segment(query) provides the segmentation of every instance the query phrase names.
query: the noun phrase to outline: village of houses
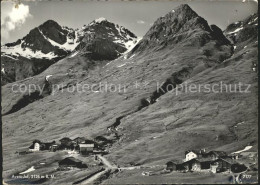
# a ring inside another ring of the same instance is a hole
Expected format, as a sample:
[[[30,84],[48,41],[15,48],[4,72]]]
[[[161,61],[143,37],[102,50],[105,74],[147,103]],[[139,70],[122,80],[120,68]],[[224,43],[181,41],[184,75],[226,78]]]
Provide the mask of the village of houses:
[[[72,139],[65,137],[59,140],[59,142],[54,141],[50,142],[42,142],[39,140],[34,140],[30,147],[29,145],[28,151],[17,152],[19,155],[23,155],[32,153],[36,153],[40,151],[47,152],[67,151],[71,154],[78,154],[67,157],[65,157],[58,162],[58,170],[69,170],[77,168],[78,169],[88,168],[88,164],[77,158],[77,155],[83,157],[93,157],[95,161],[99,161],[99,165],[101,166],[105,165],[107,167],[95,172],[87,177],[89,178],[92,176],[96,175],[109,168],[117,169],[117,171],[121,171],[123,169],[142,169],[142,167],[143,166],[124,167],[120,167],[116,165],[112,165],[105,157],[106,154],[108,154],[106,148],[112,145],[113,141],[106,138],[102,136],[99,136],[92,140],[86,139],[83,137],[79,137]],[[169,161],[165,164],[160,165],[165,167],[160,172],[154,173],[151,171],[143,171],[141,176],[152,176],[154,175],[171,173],[175,171],[181,173],[194,173],[198,172],[213,173],[226,173],[239,174],[247,171],[249,167],[242,163],[240,159],[246,155],[247,159],[251,157],[253,162],[256,158],[257,152],[247,152],[248,147],[247,149],[229,154],[223,151],[206,151],[205,149],[197,150],[189,150],[184,152],[183,159]],[[258,170],[253,168],[249,170],[257,171]],[[257,163],[251,163],[253,167]],[[143,168],[143,169],[147,169],[147,166]],[[27,173],[25,172],[19,173],[21,174]],[[26,172],[30,172],[30,168],[29,171]]]
[[[50,142],[43,142],[39,140],[34,140],[27,150],[25,150],[18,152],[19,155],[23,155],[33,153],[35,153],[39,151],[54,152],[59,151],[68,151],[69,154],[79,154],[84,157],[87,157],[94,154],[95,160],[99,160],[97,158],[97,154],[99,154],[103,155],[109,153],[105,151],[105,147],[110,146],[112,141],[105,138],[106,137],[99,136],[92,140],[86,139],[83,137],[78,137],[74,139],[71,139],[67,137],[65,137],[59,140],[59,142],[54,141]],[[68,170],[76,167],[77,168],[86,168],[89,166],[88,165],[79,160],[74,157],[68,157],[58,162],[59,164],[60,169],[64,169],[62,170],[68,169]]]

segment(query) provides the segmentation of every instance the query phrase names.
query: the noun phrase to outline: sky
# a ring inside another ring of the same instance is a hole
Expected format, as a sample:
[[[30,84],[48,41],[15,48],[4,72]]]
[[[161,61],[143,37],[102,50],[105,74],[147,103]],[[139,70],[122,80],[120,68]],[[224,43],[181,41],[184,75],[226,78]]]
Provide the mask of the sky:
[[[112,0],[106,1],[84,0],[63,1],[59,0],[45,1],[22,1],[17,8],[13,2],[5,2],[1,1],[1,44],[13,42],[25,36],[32,29],[40,25],[50,19],[54,20],[62,26],[67,26],[73,28],[80,28],[84,25],[88,24],[92,21],[100,17],[106,18],[107,20],[125,27],[141,38],[149,29],[156,19],[166,14],[176,7],[181,4],[187,4],[199,15],[207,20],[209,24],[214,24],[218,26],[223,30],[231,23],[245,19],[248,16],[257,12],[258,5],[256,0],[195,0],[172,0],[150,1],[141,0],[137,1],[126,1]]]

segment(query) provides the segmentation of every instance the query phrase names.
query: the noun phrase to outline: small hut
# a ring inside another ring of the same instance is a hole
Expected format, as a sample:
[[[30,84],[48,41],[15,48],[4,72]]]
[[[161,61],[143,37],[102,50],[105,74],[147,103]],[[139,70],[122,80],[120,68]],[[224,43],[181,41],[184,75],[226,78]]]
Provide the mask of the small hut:
[[[71,167],[82,168],[86,168],[87,166],[85,163],[84,165],[82,161],[77,159],[73,157],[68,157],[58,162],[59,166],[59,167],[64,168]]]
[[[177,167],[176,169],[177,165],[175,162],[171,161],[170,161],[166,163],[166,170],[172,171],[176,171]]]
[[[196,159],[192,159],[183,163],[182,164],[187,171],[200,171],[201,169],[201,165],[200,161],[199,161]]]

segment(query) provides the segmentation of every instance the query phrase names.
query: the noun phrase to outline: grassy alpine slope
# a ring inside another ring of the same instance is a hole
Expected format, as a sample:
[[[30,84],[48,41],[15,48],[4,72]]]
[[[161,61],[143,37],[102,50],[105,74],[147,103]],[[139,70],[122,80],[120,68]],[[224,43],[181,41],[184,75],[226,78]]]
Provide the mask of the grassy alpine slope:
[[[184,150],[202,148],[232,152],[242,149],[249,145],[253,146],[252,150],[257,150],[257,110],[258,106],[257,101],[257,72],[252,70],[252,65],[257,63],[257,44],[252,31],[247,41],[232,43],[214,26],[209,26],[207,22],[186,5],[182,5],[165,16],[158,19],[140,42],[129,54],[110,61],[95,61],[88,58],[84,55],[77,55],[71,58],[67,57],[52,65],[42,73],[34,77],[16,82],[20,84],[35,84],[43,86],[46,75],[52,75],[49,79],[52,85],[64,85],[65,90],[56,90],[50,96],[46,89],[42,97],[30,100],[29,103],[10,113],[12,109],[25,96],[19,92],[12,92],[12,83],[2,87],[2,104],[3,122],[3,133],[4,179],[9,178],[13,174],[18,172],[17,168],[25,163],[25,156],[18,157],[15,153],[17,149],[29,147],[33,139],[48,140],[58,140],[65,136],[73,138],[80,136],[91,138],[101,135],[107,137],[113,137],[114,133],[109,132],[107,128],[114,124],[119,117],[116,130],[120,138],[109,150],[108,159],[119,165],[127,165],[131,163],[145,165],[164,165],[168,160],[175,159],[181,161],[184,157]],[[251,84],[250,93],[242,93],[186,92],[180,89],[178,96],[174,91],[163,93],[155,93],[158,84],[164,83],[173,85],[188,84],[218,84],[222,82],[226,84]],[[111,92],[101,93],[102,89],[96,87],[94,92],[68,92],[66,89],[77,84],[96,84],[101,83],[126,85],[126,92]],[[135,182],[130,172],[123,172],[130,173],[126,175],[129,183]],[[115,176],[113,182],[121,182],[122,178]],[[240,46],[239,50],[234,49],[235,44]],[[241,29],[237,34],[244,34]],[[133,177],[139,176],[133,172]],[[157,100],[150,104],[152,99]],[[139,86],[135,88],[138,81]]]

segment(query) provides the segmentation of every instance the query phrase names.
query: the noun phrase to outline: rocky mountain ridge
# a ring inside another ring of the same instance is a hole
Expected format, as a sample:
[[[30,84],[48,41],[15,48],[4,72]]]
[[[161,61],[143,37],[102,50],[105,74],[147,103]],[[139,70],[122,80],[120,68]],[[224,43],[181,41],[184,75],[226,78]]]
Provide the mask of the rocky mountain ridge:
[[[173,45],[174,47],[178,47],[178,43],[182,43],[183,41],[190,45],[197,45],[197,47],[202,47],[210,40],[215,40],[217,45],[224,45],[229,44],[230,41],[226,39],[221,30],[221,29],[214,25],[209,26],[206,20],[200,16],[195,12],[187,5],[182,5],[175,10],[173,10],[164,16],[155,21],[150,30],[146,34],[143,38],[141,42],[139,42],[131,52],[133,55],[135,52],[142,51],[146,48],[153,50],[155,49],[158,50],[162,49],[168,45]]]
[[[116,58],[121,55],[134,45],[137,43],[137,37],[131,32],[123,27],[110,22],[102,18],[93,21],[80,29],[74,29],[59,25],[58,23],[52,20],[47,21],[38,27],[31,30],[24,38],[20,39],[13,43],[8,43],[2,46],[1,47],[1,57],[3,62],[2,69],[2,77],[3,75],[2,85],[11,82],[33,76],[38,74],[57,61],[65,57],[74,52],[74,54],[79,52],[83,53],[92,53],[93,60],[111,60]],[[95,54],[96,50],[98,50],[100,54]],[[101,50],[105,53],[101,56]],[[102,56],[105,58],[97,58]]]
[[[77,30],[77,32],[80,44],[76,47],[75,51],[78,53],[79,51],[81,54],[87,53],[88,58],[95,60],[112,60],[120,56],[125,52],[130,49],[135,45],[137,41],[137,37],[131,32],[125,28],[116,24],[112,23],[108,21],[104,18],[100,18],[93,21],[89,24],[87,26],[83,26],[80,30]]]

